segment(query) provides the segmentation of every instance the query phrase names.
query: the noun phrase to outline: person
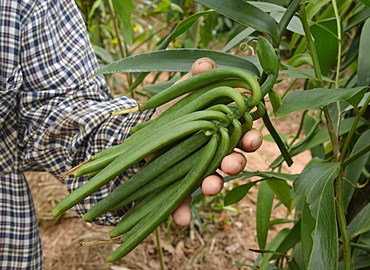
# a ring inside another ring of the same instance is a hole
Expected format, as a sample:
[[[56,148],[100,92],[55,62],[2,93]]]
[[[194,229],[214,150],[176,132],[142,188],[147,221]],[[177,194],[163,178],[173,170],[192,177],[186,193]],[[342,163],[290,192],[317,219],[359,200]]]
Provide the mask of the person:
[[[5,0],[0,2],[0,127],[0,266],[1,270],[16,269],[43,269],[42,249],[37,220],[31,194],[23,172],[28,171],[46,171],[57,177],[67,170],[106,148],[118,144],[130,135],[130,127],[157,116],[166,106],[159,109],[123,115],[111,116],[111,112],[135,106],[137,102],[125,96],[113,99],[103,76],[91,76],[98,70],[98,64],[79,10],[73,0]],[[80,217],[100,200],[133,175],[142,167],[145,161],[141,161],[73,208]],[[181,225],[189,225],[191,218],[189,204],[190,200],[186,200],[173,213],[174,221]],[[204,180],[203,191],[210,196],[219,192],[223,184],[221,176],[213,175]],[[252,151],[258,148],[262,140],[260,134],[251,136],[247,133],[241,141],[241,148]],[[194,63],[190,73],[185,75],[183,79],[216,66],[211,59],[202,59]],[[232,158],[232,165],[224,167],[232,173],[239,173],[245,167],[245,158],[239,153]],[[88,177],[68,178],[62,181],[70,193],[87,181]],[[94,220],[95,224],[108,225],[115,225],[121,217],[108,213]]]

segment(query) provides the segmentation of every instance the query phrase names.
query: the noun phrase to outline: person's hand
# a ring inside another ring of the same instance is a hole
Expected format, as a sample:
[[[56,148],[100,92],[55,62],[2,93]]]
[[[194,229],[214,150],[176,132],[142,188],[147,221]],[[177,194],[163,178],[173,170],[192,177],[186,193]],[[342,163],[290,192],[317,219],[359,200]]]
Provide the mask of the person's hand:
[[[220,166],[222,172],[228,175],[237,175],[245,168],[247,161],[244,155],[239,152],[233,152],[224,158]],[[255,129],[252,129],[243,136],[239,143],[238,148],[246,152],[254,152],[262,145],[262,133]],[[218,174],[208,176],[204,179],[201,187],[203,194],[210,196],[214,196],[222,190],[224,182],[223,177]],[[189,225],[191,221],[191,212],[190,207],[191,197],[182,202],[172,214],[174,220],[178,225],[185,226]],[[182,81],[192,76],[206,71],[212,69],[217,68],[215,62],[208,58],[200,58],[192,66],[191,71],[178,80],[178,82]],[[177,99],[158,107],[151,117],[152,120],[157,117],[164,111],[177,101]]]

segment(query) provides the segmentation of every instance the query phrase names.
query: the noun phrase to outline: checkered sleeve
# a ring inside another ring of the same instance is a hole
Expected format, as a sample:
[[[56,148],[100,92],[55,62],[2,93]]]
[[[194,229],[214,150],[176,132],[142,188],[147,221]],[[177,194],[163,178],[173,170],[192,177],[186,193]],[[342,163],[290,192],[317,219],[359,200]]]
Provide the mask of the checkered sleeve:
[[[128,108],[135,106],[137,102],[127,97],[111,99],[109,91],[103,77],[91,77],[99,69],[94,53],[91,47],[83,21],[73,1],[40,1],[24,27],[22,36],[21,69],[23,82],[19,100],[18,130],[19,144],[22,149],[21,162],[22,170],[39,170],[48,171],[57,176],[107,147],[120,143],[129,135],[129,128],[149,118],[152,111],[135,113],[127,115],[111,116],[112,111]],[[141,164],[137,164],[75,207],[78,214],[82,215],[93,205],[106,196],[116,187],[129,178],[140,168]],[[87,181],[86,177],[69,178],[64,181],[69,191],[73,191]],[[94,221],[99,224],[111,225],[116,223],[119,218],[110,213]]]
[[[148,119],[151,115],[152,111],[141,112],[123,115],[111,116],[112,111],[119,110],[137,105],[136,101],[126,97],[111,99],[108,87],[102,76],[92,77],[99,67],[88,38],[84,23],[73,0],[55,1],[40,1],[23,29],[21,58],[23,79],[23,88],[20,93],[18,118],[20,139],[19,144],[22,149],[21,164],[23,170],[39,170],[48,171],[57,176],[91,156],[108,147],[118,144],[130,135],[129,128]],[[135,173],[143,165],[139,163],[128,170],[75,207],[78,214],[82,215],[100,200]],[[68,178],[64,181],[69,191],[73,191],[87,181],[87,176],[77,178]],[[94,221],[99,224],[114,225],[120,217],[108,214]]]
[[[129,128],[149,119],[153,111],[138,112],[126,115],[111,116],[111,112],[135,106],[136,101],[124,96],[113,100],[103,76],[92,76],[99,68],[79,11],[73,0],[0,0],[0,230],[0,270],[23,269],[43,270],[41,242],[37,224],[37,219],[30,190],[22,172],[30,170],[37,171],[47,171],[58,177],[63,173],[93,155],[108,147],[119,144],[130,135]],[[106,185],[75,207],[78,214],[82,215],[100,200],[133,175],[144,164],[140,162]],[[88,181],[87,177],[71,178],[65,179],[64,183],[69,191],[73,191]],[[97,224],[112,225],[119,221],[119,216],[108,214],[95,220]]]

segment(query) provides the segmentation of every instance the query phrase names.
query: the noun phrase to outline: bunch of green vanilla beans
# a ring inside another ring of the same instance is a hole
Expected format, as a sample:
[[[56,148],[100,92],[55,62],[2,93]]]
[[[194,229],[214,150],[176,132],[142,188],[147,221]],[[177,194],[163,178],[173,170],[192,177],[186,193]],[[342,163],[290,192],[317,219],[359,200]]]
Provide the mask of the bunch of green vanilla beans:
[[[217,68],[197,75],[173,85],[157,94],[141,105],[119,113],[130,113],[155,108],[181,96],[185,96],[156,118],[139,124],[131,129],[132,135],[121,144],[105,149],[68,173],[74,176],[89,175],[91,179],[66,197],[52,212],[53,216],[58,216],[96,191],[126,170],[149,155],[156,153],[155,157],[147,163],[132,177],[89,210],[83,217],[83,221],[89,221],[107,212],[115,211],[134,202],[134,206],[125,214],[109,235],[113,238],[120,237],[120,246],[107,259],[110,263],[128,254],[159,226],[175,210],[177,206],[199,188],[204,178],[215,173],[224,157],[233,151],[244,134],[252,128],[253,121],[264,115],[265,109],[262,99],[261,88],[256,77],[243,70],[235,68]],[[236,88],[247,89],[243,94]]]

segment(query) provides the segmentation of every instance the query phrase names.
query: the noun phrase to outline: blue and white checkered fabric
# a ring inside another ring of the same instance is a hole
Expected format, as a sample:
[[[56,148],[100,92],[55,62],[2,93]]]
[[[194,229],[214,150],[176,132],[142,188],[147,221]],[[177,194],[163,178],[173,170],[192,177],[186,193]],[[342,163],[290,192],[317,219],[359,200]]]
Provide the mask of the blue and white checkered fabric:
[[[148,119],[153,111],[111,117],[110,112],[135,106],[136,102],[129,98],[123,97],[112,100],[107,86],[103,77],[92,77],[98,66],[80,13],[73,0],[1,0],[0,5],[0,194],[0,269],[43,269],[41,243],[37,226],[37,221],[29,189],[22,172],[30,170],[37,171],[48,171],[57,177],[67,170],[107,147],[118,144],[129,135],[129,128]],[[75,207],[78,214],[82,215],[94,204],[135,173],[143,164],[138,164]],[[84,177],[76,178],[67,178],[64,182],[69,192],[74,190],[88,180]],[[108,214],[94,221],[99,224],[114,225],[120,217]]]

